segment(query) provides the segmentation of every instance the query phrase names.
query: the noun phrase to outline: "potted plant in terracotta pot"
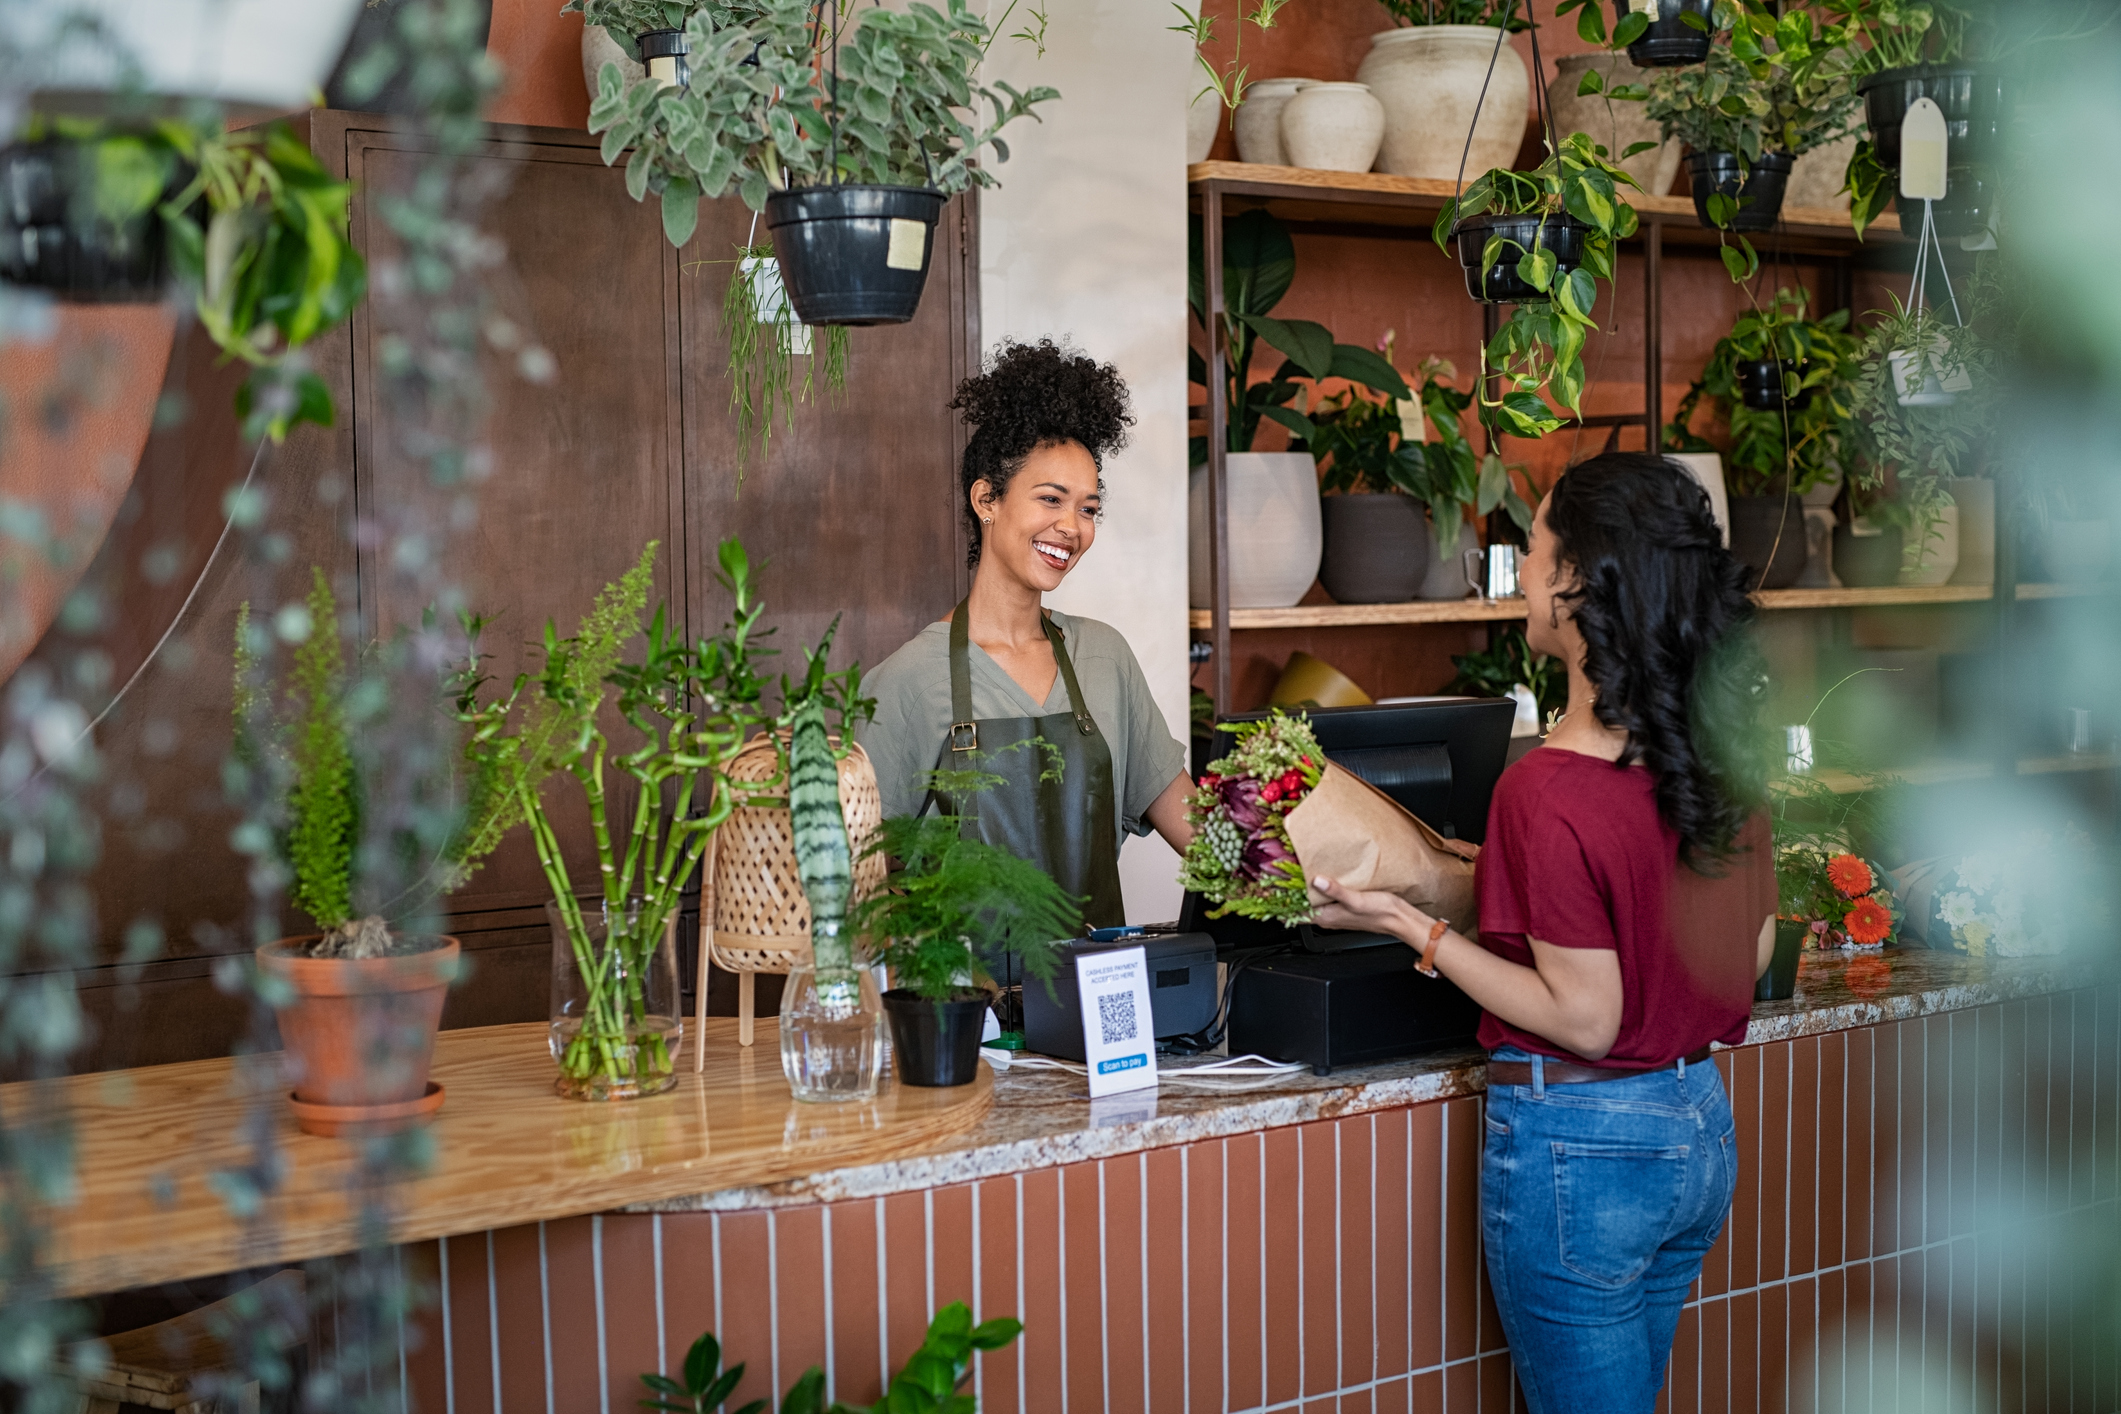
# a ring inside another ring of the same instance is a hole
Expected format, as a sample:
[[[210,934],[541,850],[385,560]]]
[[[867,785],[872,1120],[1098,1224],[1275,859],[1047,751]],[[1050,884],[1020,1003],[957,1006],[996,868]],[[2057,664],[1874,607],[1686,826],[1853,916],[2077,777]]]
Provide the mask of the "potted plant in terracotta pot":
[[[603,590],[576,634],[564,639],[547,623],[541,672],[519,675],[508,691],[482,704],[476,650],[458,682],[457,714],[471,729],[465,752],[472,771],[474,806],[468,828],[467,859],[480,859],[518,824],[528,829],[553,898],[546,908],[555,946],[549,1048],[559,1071],[553,1088],[566,1099],[623,1100],[659,1093],[675,1084],[683,1030],[673,934],[683,893],[716,830],[749,795],[729,778],[729,767],[755,729],[766,722],[751,640],[763,608],[752,599],[748,558],[733,537],[719,547],[720,579],[735,601],[723,633],[688,645],[670,631],[660,607],[645,632],[640,619],[650,593],[657,543],[649,542],[635,566]],[[578,887],[560,848],[544,787],[560,774],[575,780],[594,826],[597,882]],[[632,781],[630,817],[612,814],[612,788],[621,774]],[[617,741],[607,734],[615,720],[624,724]]]
[[[1276,318],[1271,313],[1289,289],[1295,272],[1295,248],[1287,228],[1264,210],[1252,210],[1225,223],[1223,277],[1226,317],[1223,330],[1206,330],[1203,236],[1198,217],[1191,228],[1188,305],[1207,337],[1222,337],[1228,409],[1225,469],[1228,479],[1231,608],[1286,607],[1297,603],[1316,578],[1323,546],[1315,459],[1309,451],[1254,452],[1263,421],[1273,421],[1302,437],[1310,424],[1295,404],[1309,386],[1327,378],[1347,379],[1398,399],[1414,396],[1398,371],[1374,349],[1335,341],[1331,332],[1317,322]],[[1189,526],[1190,600],[1195,607],[1209,606],[1207,438],[1190,440]],[[1254,380],[1253,363],[1270,349],[1284,356],[1272,377]],[[1208,362],[1198,348],[1189,350],[1189,376],[1205,389]]]
[[[899,1080],[928,1088],[964,1085],[976,1078],[981,1028],[992,995],[987,963],[1010,956],[1031,979],[1050,980],[1057,964],[1056,943],[1081,934],[1081,907],[1041,869],[1003,850],[964,835],[963,817],[953,814],[887,818],[869,849],[894,861],[885,891],[853,908],[851,926],[871,941],[871,957],[889,967],[894,986],[882,996]],[[933,788],[948,800],[963,801],[993,779],[975,771],[931,772]]]
[[[234,698],[236,767],[247,778],[262,777],[279,807],[269,857],[286,880],[291,901],[322,931],[268,943],[255,954],[276,1009],[293,1087],[289,1103],[303,1131],[324,1136],[380,1132],[422,1122],[443,1104],[444,1088],[428,1078],[444,997],[457,971],[460,948],[455,938],[401,932],[377,912],[360,913],[361,901],[384,891],[361,871],[363,786],[349,718],[349,691],[334,595],[319,568],[302,614],[284,617],[281,637],[300,637],[290,669],[276,691],[264,681],[247,602],[239,609],[236,633]]]
[[[1380,0],[1397,27],[1375,34],[1355,76],[1384,106],[1385,127],[1375,169],[1395,175],[1454,180],[1463,168],[1477,172],[1512,163],[1522,140],[1530,104],[1530,86],[1524,61],[1510,44],[1506,35],[1529,28],[1525,0]]]

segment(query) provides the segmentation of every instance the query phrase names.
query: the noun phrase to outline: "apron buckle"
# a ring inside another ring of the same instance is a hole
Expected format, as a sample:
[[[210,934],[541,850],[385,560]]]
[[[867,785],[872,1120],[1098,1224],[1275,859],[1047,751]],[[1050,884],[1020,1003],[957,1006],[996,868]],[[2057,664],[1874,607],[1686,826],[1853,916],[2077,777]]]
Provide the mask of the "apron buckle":
[[[1097,731],[1095,721],[1087,714],[1077,714],[1075,719],[1082,735],[1087,736],[1095,736]]]
[[[978,729],[976,721],[954,722],[950,729],[950,746],[953,751],[962,752],[970,752],[978,750]]]

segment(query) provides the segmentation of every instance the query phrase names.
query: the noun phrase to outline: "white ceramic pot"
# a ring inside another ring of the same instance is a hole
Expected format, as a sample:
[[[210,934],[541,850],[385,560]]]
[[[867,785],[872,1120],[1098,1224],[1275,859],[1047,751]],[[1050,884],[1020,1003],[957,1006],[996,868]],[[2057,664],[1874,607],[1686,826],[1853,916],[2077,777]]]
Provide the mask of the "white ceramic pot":
[[[6,43],[43,61],[36,81],[41,89],[105,93],[128,87],[128,69],[136,64],[139,88],[150,94],[203,98],[282,111],[306,109],[338,61],[361,8],[361,0],[68,0],[20,7],[20,14],[0,20]]]
[[[1312,83],[1288,98],[1281,110],[1282,142],[1289,166],[1329,171],[1368,172],[1376,159],[1385,128],[1385,113],[1381,104],[1362,83]]]
[[[1950,578],[1949,583],[1964,585],[1990,585],[1994,584],[1996,539],[1996,487],[1994,481],[1986,478],[1956,478],[1946,484],[1958,509],[1959,527],[1959,551],[1957,565]]]
[[[1699,453],[1665,452],[1664,457],[1686,468],[1701,484],[1709,496],[1714,516],[1726,546],[1730,543],[1730,523],[1728,497],[1720,456],[1716,453]]]
[[[1949,502],[1938,509],[1936,521],[1927,528],[1917,527],[1909,531],[1905,537],[1900,580],[1901,584],[1927,587],[1942,585],[1951,579],[1958,563],[1960,548],[1960,512],[1956,502]]]
[[[1569,55],[1557,60],[1557,77],[1548,89],[1547,99],[1555,133],[1562,138],[1579,130],[1606,147],[1613,161],[1637,181],[1648,195],[1665,195],[1678,172],[1683,146],[1678,139],[1661,139],[1661,125],[1644,117],[1643,103],[1608,99],[1609,90],[1623,85],[1647,83],[1654,74],[1631,63],[1622,52]],[[1606,92],[1578,96],[1584,74],[1594,69],[1603,76]],[[1628,159],[1618,156],[1637,142],[1659,144]]]
[[[1432,511],[1428,519],[1429,545],[1428,565],[1415,598],[1422,600],[1457,600],[1470,597],[1472,589],[1464,573],[1463,550],[1478,547],[1478,533],[1471,524],[1462,524],[1453,546],[1447,552],[1439,543]]]
[[[1847,214],[1851,205],[1850,194],[1842,190],[1847,167],[1858,141],[1858,135],[1851,133],[1836,141],[1802,154],[1796,158],[1785,187],[1784,208],[1822,209]]]
[[[1937,355],[1933,353],[1926,365],[1913,350],[1892,350],[1887,356],[1898,403],[1904,406],[1944,406],[1955,402],[1957,393],[1971,391],[1971,372],[1963,368],[1944,376],[1937,369]]]
[[[1262,80],[1247,86],[1234,118],[1234,134],[1240,160],[1245,163],[1290,166],[1282,139],[1281,122],[1283,109],[1292,96],[1316,81],[1302,78],[1277,78]]]
[[[1315,582],[1321,560],[1323,541],[1316,462],[1309,453],[1230,453],[1226,458],[1228,489],[1229,583],[1231,608],[1283,608],[1295,605]],[[1207,467],[1194,467],[1189,480],[1189,599],[1194,608],[1210,608],[1210,516]]]
[[[1377,34],[1356,75],[1383,103],[1387,124],[1376,169],[1389,174],[1449,180],[1456,178],[1464,155],[1464,176],[1470,181],[1494,167],[1512,167],[1524,137],[1531,90],[1524,62],[1506,36],[1496,52],[1497,29],[1478,25],[1431,25],[1396,29]],[[1493,60],[1494,68],[1484,102],[1481,96]],[[1468,128],[1474,129],[1470,152],[1465,152]]]
[[[581,54],[585,86],[593,102],[598,91],[598,76],[605,61],[619,64],[627,86],[646,77],[644,66],[630,55],[626,47],[611,36],[602,25],[584,25]]]
[[[1220,100],[1213,88],[1201,90],[1192,100],[1187,112],[1187,165],[1206,161],[1213,147],[1223,112]],[[1196,66],[1188,66],[1188,82],[1196,82],[1200,79]]]

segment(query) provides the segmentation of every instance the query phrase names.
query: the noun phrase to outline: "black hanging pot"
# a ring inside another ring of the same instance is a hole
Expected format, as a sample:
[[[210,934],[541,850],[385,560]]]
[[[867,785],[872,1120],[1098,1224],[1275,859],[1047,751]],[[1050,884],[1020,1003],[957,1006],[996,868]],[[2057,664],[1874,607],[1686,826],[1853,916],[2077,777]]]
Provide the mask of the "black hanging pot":
[[[1706,61],[1715,25],[1713,10],[1715,0],[1654,0],[1655,15],[1645,33],[1626,47],[1629,59],[1638,66],[1648,68],[1686,66]],[[1626,18],[1636,7],[1629,0],[1615,0],[1616,23]],[[1689,13],[1697,16],[1703,27],[1697,29],[1680,17]]]
[[[1948,139],[1946,197],[1933,203],[1933,215],[1939,235],[1964,236],[1986,228],[1993,217],[1997,184],[1992,163],[2001,149],[2007,93],[2000,73],[1972,67],[1927,65],[1880,71],[1858,81],[1857,91],[1864,101],[1865,122],[1879,163],[1896,174],[1901,164],[1901,126],[1907,110],[1917,98],[1928,97],[1942,110]]]
[[[1691,154],[1687,159],[1697,217],[1702,226],[1715,228],[1708,212],[1708,197],[1717,192],[1736,198],[1740,205],[1729,226],[1738,232],[1770,230],[1778,221],[1794,159],[1782,153],[1764,153],[1744,172],[1739,155],[1731,153]]]
[[[1809,929],[1807,922],[1778,918],[1775,922],[1775,940],[1769,969],[1757,981],[1753,1000],[1762,1001],[1790,999],[1794,994],[1804,938]]]
[[[644,31],[636,37],[637,55],[649,75],[663,87],[689,88],[689,43],[683,30],[666,28]]]
[[[976,1080],[980,1037],[989,1000],[985,994],[936,1003],[909,989],[897,988],[883,992],[882,1001],[891,1033],[894,1070],[902,1084],[939,1089],[964,1085]]]
[[[1570,215],[1557,213],[1488,214],[1468,218],[1455,225],[1452,233],[1465,276],[1468,293],[1477,302],[1493,304],[1542,303],[1551,297],[1520,277],[1516,267],[1523,254],[1535,249],[1547,249],[1556,255],[1557,266],[1552,283],[1557,283],[1582,263],[1585,237],[1594,229]],[[1482,276],[1482,255],[1488,238],[1499,235],[1506,242],[1494,267]]]
[[[1809,555],[1802,500],[1796,495],[1728,496],[1729,544],[1731,555],[1749,568],[1748,589],[1786,589],[1801,576]]]
[[[1810,404],[1814,389],[1803,387],[1792,397],[1786,395],[1786,376],[1803,379],[1805,365],[1768,359],[1739,361],[1734,369],[1745,407],[1762,411],[1801,410]]]
[[[46,290],[61,298],[81,302],[153,302],[161,299],[167,275],[165,224],[158,210],[169,184],[143,210],[115,220],[96,211],[97,142],[52,137],[0,147],[0,280]]]
[[[937,190],[909,187],[849,184],[801,187],[771,194],[764,209],[785,287],[797,318],[805,324],[860,326],[908,322],[917,311],[932,255],[935,229],[946,197]]]

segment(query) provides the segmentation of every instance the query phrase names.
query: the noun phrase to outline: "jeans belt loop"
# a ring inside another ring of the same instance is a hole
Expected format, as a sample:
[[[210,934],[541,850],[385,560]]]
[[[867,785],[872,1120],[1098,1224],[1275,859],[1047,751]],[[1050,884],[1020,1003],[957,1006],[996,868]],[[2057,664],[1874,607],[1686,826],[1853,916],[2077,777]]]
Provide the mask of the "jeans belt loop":
[[[1543,1099],[1545,1091],[1544,1072],[1544,1056],[1534,1053],[1531,1058],[1533,1095],[1535,1099]]]

